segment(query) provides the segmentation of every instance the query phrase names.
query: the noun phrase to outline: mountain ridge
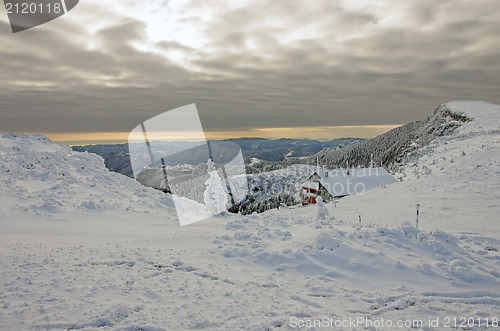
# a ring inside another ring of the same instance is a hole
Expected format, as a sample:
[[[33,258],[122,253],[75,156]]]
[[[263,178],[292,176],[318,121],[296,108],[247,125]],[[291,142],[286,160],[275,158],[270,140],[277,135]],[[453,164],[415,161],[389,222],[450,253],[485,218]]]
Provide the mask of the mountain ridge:
[[[437,137],[451,134],[464,123],[470,120],[467,116],[460,114],[449,109],[448,103],[444,103],[434,110],[433,114],[422,120],[414,121],[393,129],[376,137],[360,142],[351,144],[343,148],[325,149],[310,157],[288,158],[281,162],[262,162],[258,166],[252,165],[247,168],[247,172],[252,173],[259,172],[263,170],[270,171],[284,168],[294,164],[308,164],[313,165],[318,163],[329,168],[343,168],[348,166],[346,165],[355,166],[368,167],[372,164],[381,165],[387,168],[391,169],[394,165],[402,160],[406,154],[417,148],[427,144]]]
[[[254,159],[274,161],[279,161],[291,156],[298,155],[298,156],[311,155],[327,147],[335,147],[341,145],[346,145],[356,141],[364,140],[360,138],[339,138],[327,140],[282,138],[280,139],[256,138],[235,138],[231,139],[214,140],[217,142],[228,142],[235,143],[241,148],[244,159],[246,163],[251,163]],[[114,144],[112,145],[94,145],[72,146],[72,149],[76,151],[86,151],[97,154],[104,158],[106,166],[111,170],[132,177],[133,173],[130,163],[129,149],[127,144]]]

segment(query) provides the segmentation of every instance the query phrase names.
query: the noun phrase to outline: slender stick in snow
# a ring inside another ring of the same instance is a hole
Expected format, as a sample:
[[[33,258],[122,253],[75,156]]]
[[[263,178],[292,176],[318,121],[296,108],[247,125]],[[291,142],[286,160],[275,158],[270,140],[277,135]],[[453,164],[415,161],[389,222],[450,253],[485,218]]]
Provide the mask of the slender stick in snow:
[[[420,206],[418,203],[416,206],[416,226],[417,230],[419,226],[419,210]]]

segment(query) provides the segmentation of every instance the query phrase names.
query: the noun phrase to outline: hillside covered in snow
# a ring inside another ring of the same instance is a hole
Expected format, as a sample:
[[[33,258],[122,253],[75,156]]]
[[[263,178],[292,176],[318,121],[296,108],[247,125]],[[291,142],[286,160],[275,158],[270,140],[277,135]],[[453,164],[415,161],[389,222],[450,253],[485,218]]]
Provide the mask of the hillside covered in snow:
[[[450,103],[444,103],[434,110],[433,114],[425,119],[412,122],[393,129],[374,138],[359,142],[354,142],[341,148],[326,148],[314,155],[307,157],[294,157],[288,158],[282,162],[262,162],[248,166],[248,172],[258,172],[263,169],[267,171],[286,168],[294,164],[308,164],[315,165],[317,161],[328,168],[345,168],[346,165],[368,167],[371,163],[380,164],[386,167],[391,167],[396,163],[401,162],[404,155],[431,142],[436,138],[452,134],[456,129],[469,120],[466,115],[454,112],[450,107]]]
[[[326,211],[318,212],[318,206],[293,207],[245,216],[234,214],[218,216],[180,228],[169,196],[106,169],[101,158],[93,154],[76,152],[39,135],[0,134],[0,329],[31,329],[54,330],[82,329],[157,330],[233,330],[364,329],[422,329],[427,330],[451,328],[478,330],[498,327],[500,300],[500,195],[500,107],[483,102],[461,102],[442,104],[441,109],[457,125],[446,134],[437,134],[422,145],[415,136],[409,145],[402,136],[405,154],[394,167],[400,182],[326,204]],[[420,204],[419,229],[416,225],[415,205]]]

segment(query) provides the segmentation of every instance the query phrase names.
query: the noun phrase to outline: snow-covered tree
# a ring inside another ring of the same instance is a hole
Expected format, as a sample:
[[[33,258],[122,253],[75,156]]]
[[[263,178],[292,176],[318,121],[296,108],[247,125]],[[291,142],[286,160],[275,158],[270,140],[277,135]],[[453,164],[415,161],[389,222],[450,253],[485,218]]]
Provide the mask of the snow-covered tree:
[[[208,165],[208,171],[210,178],[205,182],[206,188],[204,195],[204,200],[206,207],[206,211],[214,215],[219,214],[227,210],[227,195],[222,185],[222,181],[217,172],[212,161],[209,159],[207,163]]]
[[[317,221],[315,225],[318,226],[318,222],[322,220],[326,220],[330,217],[329,212],[326,206],[323,201],[323,198],[320,196],[319,195],[316,199],[316,203],[318,208],[317,215]]]

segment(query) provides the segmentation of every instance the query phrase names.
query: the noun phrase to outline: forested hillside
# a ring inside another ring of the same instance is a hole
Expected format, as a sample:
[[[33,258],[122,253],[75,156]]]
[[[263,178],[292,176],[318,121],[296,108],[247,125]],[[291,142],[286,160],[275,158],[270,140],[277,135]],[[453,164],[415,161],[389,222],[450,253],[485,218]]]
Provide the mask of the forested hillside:
[[[398,164],[413,150],[425,146],[437,137],[451,134],[457,128],[469,119],[462,115],[451,112],[446,103],[435,109],[434,113],[426,119],[412,122],[389,131],[374,138],[360,142],[350,144],[344,147],[327,148],[312,156],[306,157],[288,158],[282,162],[263,162],[251,164],[247,168],[247,173],[256,173],[286,168],[294,164],[307,164],[314,165],[318,162],[328,168],[344,168],[348,165],[353,166],[369,167],[373,158],[373,163],[391,169]]]

